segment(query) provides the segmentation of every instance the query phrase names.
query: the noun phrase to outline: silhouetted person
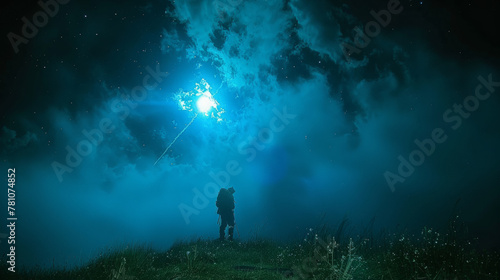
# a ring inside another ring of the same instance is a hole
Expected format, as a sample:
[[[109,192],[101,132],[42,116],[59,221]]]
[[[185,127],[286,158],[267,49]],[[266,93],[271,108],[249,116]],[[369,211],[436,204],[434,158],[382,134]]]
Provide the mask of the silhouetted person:
[[[225,234],[225,230],[226,226],[229,226],[228,233],[229,237],[228,238],[229,240],[233,240],[234,225],[235,225],[234,218],[234,209],[235,207],[233,194],[235,191],[233,187],[227,189],[223,188],[220,190],[217,198],[216,205],[218,208],[217,212],[220,216],[221,222],[219,231],[220,235],[220,240],[224,240]]]

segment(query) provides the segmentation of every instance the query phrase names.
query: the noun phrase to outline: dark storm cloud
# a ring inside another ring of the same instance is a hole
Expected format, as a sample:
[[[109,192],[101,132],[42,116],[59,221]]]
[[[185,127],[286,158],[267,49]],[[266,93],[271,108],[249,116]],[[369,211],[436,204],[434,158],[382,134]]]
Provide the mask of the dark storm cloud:
[[[382,227],[413,220],[416,228],[425,223],[437,225],[449,216],[429,214],[448,209],[461,197],[468,206],[485,194],[492,198],[466,217],[471,221],[491,208],[498,194],[489,188],[498,179],[495,173],[498,134],[492,124],[499,99],[494,95],[456,131],[450,130],[441,115],[449,108],[474,92],[478,76],[493,73],[494,80],[500,80],[499,74],[479,60],[464,64],[436,55],[421,33],[398,27],[398,18],[411,9],[407,6],[359,55],[347,63],[339,45],[353,39],[353,26],[366,23],[371,11],[383,9],[387,4],[368,6],[332,5],[331,1],[257,1],[227,1],[222,5],[209,1],[176,1],[166,7],[157,3],[132,7],[107,5],[79,13],[77,8],[90,8],[93,4],[77,4],[58,20],[74,27],[55,27],[30,46],[39,59],[43,52],[35,50],[60,36],[69,37],[65,44],[56,44],[49,66],[57,70],[47,74],[36,67],[27,72],[28,77],[39,75],[45,80],[38,89],[22,86],[20,92],[33,101],[15,115],[18,126],[6,125],[2,132],[3,169],[15,163],[19,170],[24,223],[19,232],[37,232],[36,236],[25,238],[21,250],[32,253],[29,262],[45,263],[44,256],[52,252],[62,259],[82,253],[86,259],[104,246],[126,241],[152,242],[158,247],[165,247],[178,238],[189,236],[216,236],[213,196],[203,208],[194,206],[195,190],[201,190],[232,161],[237,161],[242,173],[229,179],[236,189],[237,219],[243,237],[265,224],[262,234],[269,237],[299,237],[303,228],[315,226],[324,212],[329,222],[336,223],[346,214],[357,226],[376,216]],[[212,93],[221,88],[216,98],[225,111],[222,122],[200,115],[156,167],[152,165],[168,144],[191,120],[193,112],[179,110],[175,94],[192,90],[203,77],[212,85]],[[397,172],[399,154],[406,157],[415,147],[414,140],[428,138],[435,127],[444,127],[449,137],[421,167],[392,193],[383,175],[385,171]],[[65,165],[69,151],[88,138],[83,131],[95,131],[103,119],[110,119],[114,128],[110,133],[102,133],[102,141],[59,181],[50,165],[56,161]],[[158,86],[148,90],[146,98],[131,107],[131,92],[156,65],[169,74]],[[294,115],[281,131],[273,133],[270,141],[253,142],[281,111]],[[197,211],[189,217],[189,226],[179,208],[182,203]],[[95,19],[81,26],[76,23],[86,14]],[[476,180],[482,181],[473,193],[469,186]],[[39,119],[32,116],[36,106]],[[37,97],[37,89],[46,94]]]
[[[342,11],[342,7],[338,6],[333,6],[327,1],[317,1],[314,5],[310,5],[305,1],[296,0],[290,2],[290,6],[299,25],[298,32],[299,37],[312,49],[322,54],[328,55],[334,61],[339,62],[343,57],[342,53],[339,47],[342,34],[339,22],[343,20],[347,20],[352,16]]]
[[[205,60],[209,60],[219,66],[219,70],[225,77],[229,86],[239,88],[250,82],[259,82],[259,72],[271,67],[271,61],[283,51],[289,48],[293,48],[289,40],[292,16],[290,12],[285,10],[283,1],[250,2],[231,1],[236,4],[234,8],[230,6],[228,11],[218,10],[216,5],[212,5],[209,1],[201,1],[197,2],[184,2],[176,4],[178,17],[187,23],[187,34],[191,37],[195,44],[192,51]],[[269,13],[258,13],[262,9],[269,10]],[[265,32],[261,26],[266,26]]]

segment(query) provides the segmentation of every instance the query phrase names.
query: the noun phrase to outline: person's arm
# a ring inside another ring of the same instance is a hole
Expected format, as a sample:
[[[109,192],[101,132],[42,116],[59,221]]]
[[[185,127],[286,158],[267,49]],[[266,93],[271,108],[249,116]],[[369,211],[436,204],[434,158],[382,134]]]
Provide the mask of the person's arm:
[[[216,207],[220,207],[219,204],[221,194],[220,191],[217,197],[216,203]]]

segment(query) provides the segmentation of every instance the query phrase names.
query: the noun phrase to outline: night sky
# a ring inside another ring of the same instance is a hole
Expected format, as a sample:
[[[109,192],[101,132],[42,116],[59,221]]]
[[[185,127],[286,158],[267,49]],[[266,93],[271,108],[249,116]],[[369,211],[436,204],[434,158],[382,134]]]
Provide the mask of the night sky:
[[[7,225],[7,169],[16,169],[16,241],[19,266],[77,264],[96,256],[102,249],[127,243],[152,244],[154,248],[167,249],[176,239],[218,238],[215,196],[219,187],[235,186],[236,220],[242,240],[257,236],[281,240],[301,239],[306,229],[325,222],[334,227],[346,216],[355,230],[364,228],[374,217],[376,229],[408,228],[411,232],[424,226],[442,229],[456,212],[484,248],[499,248],[500,178],[500,95],[498,1],[364,1],[246,0],[109,1],[41,0],[42,6],[34,1],[10,1],[1,7],[2,33],[0,168],[5,177],[0,216]],[[209,91],[215,104],[205,115],[196,105],[199,95]],[[2,255],[7,249],[5,225],[0,233]],[[179,136],[157,165],[153,165],[175,137]]]

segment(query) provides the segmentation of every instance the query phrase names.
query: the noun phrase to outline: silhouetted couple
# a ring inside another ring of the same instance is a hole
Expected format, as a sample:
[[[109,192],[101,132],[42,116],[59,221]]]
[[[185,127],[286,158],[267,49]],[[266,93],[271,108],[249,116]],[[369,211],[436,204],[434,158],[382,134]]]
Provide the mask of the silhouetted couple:
[[[225,230],[227,225],[229,227],[228,232],[228,239],[233,241],[233,235],[235,223],[234,218],[234,210],[235,206],[233,194],[235,191],[233,187],[227,189],[223,188],[220,190],[217,198],[216,205],[218,208],[217,212],[220,216],[220,227],[219,231],[220,235],[220,240],[224,240],[225,236]]]

